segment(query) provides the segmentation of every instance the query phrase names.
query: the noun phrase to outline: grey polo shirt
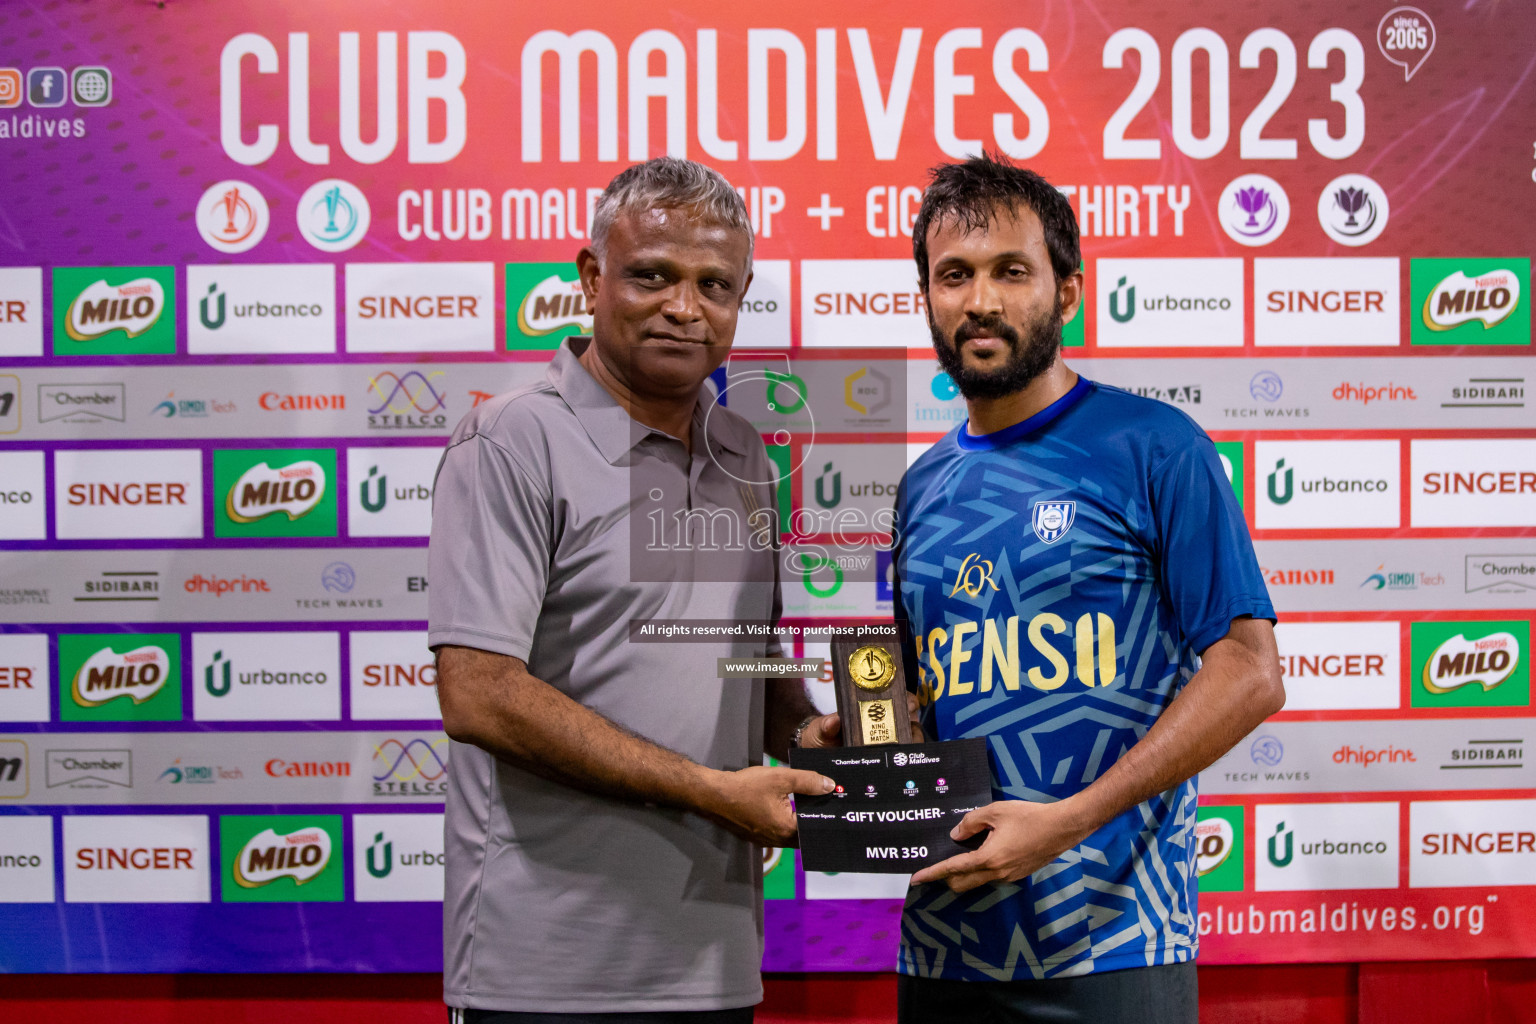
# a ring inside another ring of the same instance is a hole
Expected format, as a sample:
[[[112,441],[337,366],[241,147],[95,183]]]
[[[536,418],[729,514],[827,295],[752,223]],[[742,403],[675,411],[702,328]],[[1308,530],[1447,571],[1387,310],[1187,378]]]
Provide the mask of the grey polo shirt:
[[[745,643],[642,643],[628,640],[631,619],[776,619],[779,595],[772,554],[716,536],[716,549],[694,557],[673,534],[657,532],[693,512],[725,510],[738,517],[773,507],[772,472],[760,438],[743,418],[701,401],[693,416],[691,457],[680,441],[635,423],[576,359],[589,339],[571,339],[556,353],[545,380],[482,404],[459,423],[437,473],[429,561],[429,645],[461,645],[524,659],[532,674],[633,732],[712,768],[733,770],[762,762],[763,683],[717,679],[717,657],[762,655],[764,646]],[[761,1001],[761,859],[757,848],[696,815],[595,796],[530,774],[472,745],[452,744],[446,805],[445,1000],[450,1006],[543,1012],[597,1012],[724,1009]]]

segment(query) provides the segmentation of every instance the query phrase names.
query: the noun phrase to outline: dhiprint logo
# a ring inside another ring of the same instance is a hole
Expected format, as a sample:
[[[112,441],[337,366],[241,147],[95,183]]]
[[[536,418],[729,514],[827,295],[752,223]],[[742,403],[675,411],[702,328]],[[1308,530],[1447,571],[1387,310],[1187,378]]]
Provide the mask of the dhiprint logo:
[[[325,179],[309,187],[302,195],[296,209],[297,225],[301,234],[309,244],[324,252],[335,253],[349,250],[361,242],[370,227],[371,211],[365,195],[355,185],[340,179]]]
[[[352,815],[352,844],[354,852],[354,897],[358,902],[441,901],[444,889],[444,814],[363,814]]]
[[[1526,654],[1530,641],[1530,623],[1525,621],[1451,621],[1447,622],[1414,622],[1411,627],[1411,646],[1415,684],[1412,689],[1412,707],[1527,707],[1530,702],[1530,672]]]
[[[263,239],[270,225],[270,212],[264,196],[253,185],[237,180],[225,180],[210,186],[199,199],[194,217],[198,231],[205,243],[218,251],[232,254],[246,252]]]
[[[180,638],[178,634],[64,634],[58,637],[60,669],[60,720],[68,722],[178,721],[182,720]]]
[[[1318,218],[1324,231],[1334,242],[1351,247],[1363,246],[1377,239],[1386,227],[1389,216],[1389,204],[1385,190],[1371,178],[1360,174],[1345,174],[1334,179],[1323,189],[1318,201]]]
[[[430,533],[433,484],[442,449],[436,446],[350,448],[347,452],[348,477],[353,482],[349,496],[348,534],[355,537],[427,537]]]
[[[175,354],[175,317],[166,313],[174,297],[174,267],[140,267],[55,268],[53,272],[54,320],[53,355],[60,356]]]
[[[368,427],[375,430],[424,429],[446,430],[446,396],[433,382],[446,375],[442,370],[423,371],[412,369],[400,374],[390,369],[370,378],[368,384]]]
[[[1098,345],[1105,347],[1240,347],[1243,343],[1244,300],[1243,259],[1219,259],[1105,259],[1096,260]]]
[[[341,847],[341,816],[328,814],[259,816],[227,815],[220,818],[220,845],[226,859],[222,895],[224,902],[277,902],[310,901],[339,902],[344,898],[343,872],[335,863]]]
[[[1033,530],[1038,538],[1048,544],[1054,543],[1070,530],[1075,520],[1075,501],[1038,501],[1033,504],[1032,521]]]
[[[1399,524],[1400,449],[1398,440],[1379,441],[1337,441],[1255,442],[1255,458],[1259,465],[1270,467],[1258,505],[1256,523],[1259,529],[1317,528],[1396,528]]]
[[[999,589],[992,578],[993,561],[981,559],[973,553],[966,556],[958,571],[955,585],[951,592],[951,597],[962,591],[972,598],[980,597],[985,586],[995,591]]]
[[[334,632],[295,631],[265,632],[193,633],[194,718],[207,721],[278,721],[335,720],[340,718],[339,635]]]
[[[1244,246],[1263,246],[1281,236],[1287,226],[1290,214],[1289,200],[1283,188],[1273,179],[1261,174],[1244,174],[1230,182],[1222,192],[1219,200],[1218,219],[1227,236]]]
[[[187,267],[187,338],[189,354],[251,354],[274,353],[321,354],[335,352],[335,267],[331,264],[218,264]]]
[[[1264,857],[1255,859],[1255,890],[1278,891],[1397,888],[1398,882],[1399,803],[1391,802],[1374,803],[1281,805],[1261,803],[1255,807],[1255,834],[1264,839]]]
[[[330,449],[254,450],[217,450],[214,454],[215,493],[224,496],[217,504],[215,531],[217,537],[337,536],[337,499],[330,482],[335,479],[335,451]]]

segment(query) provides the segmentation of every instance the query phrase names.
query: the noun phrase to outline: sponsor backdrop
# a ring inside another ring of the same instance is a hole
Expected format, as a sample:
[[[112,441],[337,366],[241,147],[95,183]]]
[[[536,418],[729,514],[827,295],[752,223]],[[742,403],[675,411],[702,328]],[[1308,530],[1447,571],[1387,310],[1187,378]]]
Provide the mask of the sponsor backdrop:
[[[779,467],[792,625],[888,615],[892,598],[881,516],[907,463],[965,417],[952,383],[934,367],[909,238],[927,166],[989,147],[1039,168],[1071,199],[1083,226],[1086,302],[1064,337],[1079,371],[1183,409],[1218,441],[1278,608],[1287,708],[1203,775],[1197,842],[1203,960],[1211,963],[1536,955],[1536,792],[1531,769],[1531,610],[1536,607],[1536,421],[1528,398],[1536,176],[1528,127],[1536,118],[1536,10],[1520,4],[1241,2],[1190,13],[1129,4],[984,3],[958,15],[899,0],[868,17],[795,1],[758,16],[677,0],[667,9],[572,3],[557,12],[453,10],[442,4],[93,5],[26,1],[0,11],[0,594],[0,969],[8,971],[435,971],[441,963],[442,802],[446,757],[425,638],[426,546],[435,461],[454,422],[494,394],[540,378],[551,350],[591,322],[572,267],[601,187],[626,163],[668,151],[710,162],[740,188],[753,218],[757,264],[732,359],[715,388],[760,428]],[[803,873],[793,851],[767,851],[768,970],[890,970],[903,878]]]

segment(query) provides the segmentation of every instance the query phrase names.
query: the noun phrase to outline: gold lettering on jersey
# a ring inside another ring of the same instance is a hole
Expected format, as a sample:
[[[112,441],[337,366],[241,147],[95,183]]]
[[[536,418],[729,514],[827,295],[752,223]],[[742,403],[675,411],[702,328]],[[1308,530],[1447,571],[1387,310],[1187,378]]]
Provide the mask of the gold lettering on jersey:
[[[999,589],[992,579],[993,562],[979,558],[977,554],[973,553],[966,556],[958,571],[955,585],[949,596],[953,596],[962,591],[972,598],[980,596],[984,586],[989,586],[995,591]]]
[[[918,698],[923,707],[943,697],[990,693],[996,685],[1015,692],[1025,683],[1034,689],[1052,693],[1073,680],[1087,688],[1111,686],[1122,679],[1114,618],[1104,613],[1084,613],[1072,624],[1054,612],[1042,612],[1027,620],[1022,631],[1029,647],[1020,650],[1020,616],[953,623],[948,630],[938,626],[916,640],[919,673]]]

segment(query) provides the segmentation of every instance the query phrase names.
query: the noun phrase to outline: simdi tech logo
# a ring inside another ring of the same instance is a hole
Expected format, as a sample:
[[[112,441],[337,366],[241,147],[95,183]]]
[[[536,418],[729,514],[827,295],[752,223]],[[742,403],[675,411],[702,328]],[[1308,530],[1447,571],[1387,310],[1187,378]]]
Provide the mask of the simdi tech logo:
[[[344,870],[342,864],[342,820],[339,814],[315,814],[307,815],[229,815],[221,817],[219,825],[223,867],[221,874],[221,898],[223,902],[341,902],[344,897]]]
[[[1410,268],[1410,340],[1413,345],[1530,345],[1530,258],[1510,259],[1413,259]]]
[[[506,350],[556,350],[564,338],[576,334],[589,333],[592,329],[592,314],[587,305],[574,262],[541,262],[537,263],[509,263],[505,264],[506,330]]]
[[[174,354],[176,350],[175,299],[175,272],[173,267],[140,266],[136,267],[56,267],[52,273],[53,321],[52,355],[59,356],[132,355]]]
[[[73,722],[179,721],[183,719],[180,639],[177,634],[64,634],[59,635],[60,721]]]
[[[1524,707],[1530,705],[1530,674],[1529,667],[1530,625],[1528,621],[1503,621],[1416,622],[1411,625],[1412,683],[1412,706],[1418,708],[1469,707]]]
[[[333,537],[338,533],[338,504],[335,489],[337,459],[334,449],[242,449],[214,451],[215,535],[221,538],[256,537]]]

